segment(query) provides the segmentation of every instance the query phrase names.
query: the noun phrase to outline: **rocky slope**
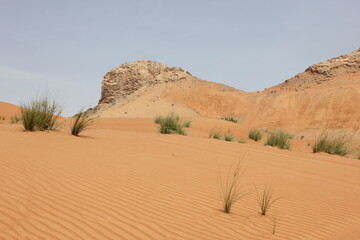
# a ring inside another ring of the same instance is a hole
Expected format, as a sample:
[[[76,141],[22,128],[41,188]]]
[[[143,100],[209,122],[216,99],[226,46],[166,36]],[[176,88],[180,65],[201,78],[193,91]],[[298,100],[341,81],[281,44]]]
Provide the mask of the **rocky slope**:
[[[360,71],[360,48],[351,53],[330,59],[326,61],[315,64],[309,67],[303,72],[297,75],[274,87],[270,88],[272,90],[285,90],[298,90],[308,88],[315,84],[321,84],[327,81],[334,79],[334,77],[346,74],[352,74]]]
[[[202,116],[217,118],[227,116],[238,117],[241,124],[250,127],[284,128],[294,130],[333,128],[359,129],[360,113],[358,106],[360,99],[360,48],[354,52],[313,65],[301,73],[281,84],[263,91],[248,93],[223,85],[202,80],[195,77],[180,68],[171,68],[160,63],[149,61],[141,61],[130,63],[126,63],[117,68],[113,69],[104,76],[101,98],[97,107],[93,110],[96,116],[105,117],[151,117],[172,112],[176,112],[187,117]]]

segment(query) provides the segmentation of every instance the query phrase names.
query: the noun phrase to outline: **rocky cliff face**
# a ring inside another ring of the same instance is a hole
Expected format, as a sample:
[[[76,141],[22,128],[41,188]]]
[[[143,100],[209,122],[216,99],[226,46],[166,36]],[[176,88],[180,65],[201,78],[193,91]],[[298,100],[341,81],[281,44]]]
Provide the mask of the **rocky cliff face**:
[[[145,60],[128,63],[125,63],[118,67],[113,69],[106,74],[102,82],[101,98],[98,104],[105,104],[114,103],[121,100],[134,93],[145,89],[157,84],[167,82],[176,82],[182,80],[186,80],[195,79],[189,72],[185,72],[183,69],[175,67],[171,68],[163,64],[152,61]]]
[[[327,60],[313,65],[308,68],[303,72],[297,75],[274,87],[277,88],[289,90],[293,89],[302,89],[314,84],[320,84],[330,80],[336,76],[340,75],[345,74],[355,73],[360,71],[360,48],[351,53]]]

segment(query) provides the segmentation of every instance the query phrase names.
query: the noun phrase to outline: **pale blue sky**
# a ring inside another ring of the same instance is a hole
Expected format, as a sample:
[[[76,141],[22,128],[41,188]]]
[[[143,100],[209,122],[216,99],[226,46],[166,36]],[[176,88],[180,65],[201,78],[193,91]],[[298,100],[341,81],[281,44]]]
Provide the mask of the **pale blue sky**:
[[[226,0],[160,1],[120,0],[116,1],[36,0],[0,0],[0,100],[16,104],[37,94],[47,93],[59,99],[64,104],[66,117],[73,114],[82,107],[95,106],[100,98],[101,82],[104,74],[111,69],[125,62],[147,59],[163,63],[171,67],[178,66],[205,80],[223,83],[247,91],[260,90],[278,84],[304,70],[310,65],[339,55],[348,53],[360,47],[360,0],[314,0],[310,1],[272,0],[234,1]]]

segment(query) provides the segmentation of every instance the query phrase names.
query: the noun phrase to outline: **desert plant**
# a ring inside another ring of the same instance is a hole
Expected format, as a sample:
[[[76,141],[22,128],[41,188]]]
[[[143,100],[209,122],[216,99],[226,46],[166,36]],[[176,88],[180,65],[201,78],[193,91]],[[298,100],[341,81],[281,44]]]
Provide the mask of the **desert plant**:
[[[334,154],[342,156],[346,155],[348,152],[348,143],[350,139],[349,139],[344,135],[336,137],[329,137],[327,134],[323,133],[317,138],[316,138],[315,142],[313,146],[313,151],[314,153],[319,152],[325,152],[330,154]]]
[[[12,124],[16,124],[20,122],[21,120],[19,116],[15,115],[14,115],[10,117],[10,123]]]
[[[238,121],[238,119],[233,117],[225,117],[220,119],[228,121],[235,123],[239,122]]]
[[[281,198],[279,197],[274,199],[273,196],[273,191],[271,185],[264,187],[262,194],[260,195],[257,189],[256,190],[258,199],[258,203],[260,208],[260,214],[263,216],[265,216],[270,207],[277,201]]]
[[[357,159],[360,160],[360,150],[358,150],[357,153]]]
[[[277,226],[278,224],[279,219],[275,214],[275,217],[274,215],[272,219],[273,225],[272,230],[272,234],[275,235]]]
[[[222,209],[224,213],[229,214],[231,211],[232,206],[243,197],[249,193],[245,192],[240,185],[241,176],[243,175],[243,168],[240,160],[232,165],[229,170],[226,179],[223,179],[219,170],[218,174],[218,178],[219,190],[222,202]]]
[[[276,130],[278,131],[273,132],[268,138],[265,144],[267,146],[276,146],[281,149],[290,149],[290,140],[292,137],[292,135],[286,132],[281,130]]]
[[[183,128],[184,128],[184,121],[177,115],[173,113],[172,113],[165,117],[157,117],[154,122],[159,124],[159,132],[163,134],[177,134],[186,135],[186,133]]]
[[[239,142],[237,143],[246,144],[247,142],[245,140],[241,139],[237,141]]]
[[[209,134],[209,138],[210,138],[219,139],[217,140],[221,139],[221,134],[216,130],[214,129],[213,128]]]
[[[233,133],[228,132],[224,134],[224,140],[227,141],[231,141],[229,142],[233,141],[234,137],[232,134]]]
[[[260,130],[258,129],[251,129],[248,135],[249,138],[255,141],[258,141],[262,139],[262,134]]]
[[[184,128],[188,128],[191,127],[191,122],[192,121],[188,120],[183,122],[183,126]]]
[[[162,117],[160,116],[156,117],[155,116],[154,123],[156,124],[160,124],[162,120]]]
[[[62,111],[62,107],[55,100],[51,100],[47,97],[37,97],[26,103],[21,104],[21,111],[20,118],[25,130],[28,131],[41,130],[39,131],[46,130],[53,130],[57,129],[60,125],[59,120],[59,116]]]
[[[73,118],[73,120],[70,126],[71,132],[72,135],[77,136],[82,132],[88,128],[88,127],[94,123],[94,119],[93,118],[89,118],[87,113],[82,110],[80,110]]]

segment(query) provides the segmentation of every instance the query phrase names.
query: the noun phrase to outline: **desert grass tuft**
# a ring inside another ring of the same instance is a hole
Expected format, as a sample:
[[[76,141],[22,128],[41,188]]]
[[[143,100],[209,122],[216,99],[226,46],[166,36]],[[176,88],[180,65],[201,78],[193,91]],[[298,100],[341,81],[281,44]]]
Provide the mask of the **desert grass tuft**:
[[[225,117],[220,119],[228,121],[235,123],[238,123],[238,119],[233,117]]]
[[[315,142],[313,146],[313,151],[314,153],[321,152],[343,156],[347,154],[349,146],[348,145],[350,139],[343,135],[335,137],[329,137],[327,134],[323,133],[317,138],[316,138]]]
[[[219,190],[222,202],[222,211],[227,214],[231,213],[231,209],[236,202],[237,202],[243,197],[248,194],[240,185],[241,178],[244,172],[243,169],[242,162],[240,159],[238,162],[233,164],[230,168],[227,175],[226,179],[223,179],[219,170],[218,174],[218,178]]]
[[[163,117],[159,117],[155,118],[155,123],[159,124],[159,132],[163,134],[175,134],[186,135],[186,133],[184,129],[184,122],[182,118],[179,115],[172,113],[167,116]],[[186,125],[190,126],[191,124],[191,122],[186,122],[185,121]]]
[[[275,146],[281,149],[290,149],[290,140],[292,137],[292,135],[286,132],[281,130],[276,130],[278,131],[273,132],[268,138],[265,144],[267,146]]]
[[[90,125],[94,124],[94,119],[89,117],[87,113],[82,110],[81,110],[73,117],[73,121],[72,121],[70,126],[71,134],[75,136],[77,136],[82,132],[87,129]]]
[[[277,226],[278,224],[279,218],[275,215],[272,219],[273,225],[272,230],[272,234],[275,235]]]
[[[248,135],[249,138],[255,141],[260,141],[262,138],[262,134],[260,130],[258,129],[251,129]]]
[[[230,142],[234,140],[234,137],[232,133],[228,132],[224,134],[224,139],[225,141],[229,141]]]
[[[191,127],[191,122],[192,121],[188,120],[183,122],[183,126],[184,128],[188,128]]]
[[[241,139],[237,141],[238,143],[245,144],[247,143],[245,140]]]
[[[263,216],[265,216],[268,211],[273,204],[281,198],[279,197],[274,199],[273,196],[273,191],[271,185],[264,187],[262,194],[260,195],[257,189],[256,190],[258,199],[258,203],[260,208],[260,214]]]
[[[217,139],[220,140],[221,138],[221,134],[216,130],[214,129],[213,128],[209,134],[209,138]]]
[[[16,124],[20,122],[21,120],[21,118],[19,116],[15,115],[14,115],[10,117],[10,123],[12,124]]]
[[[20,105],[21,109],[20,118],[23,125],[25,131],[30,131],[41,130],[39,131],[48,130],[56,130],[60,125],[59,121],[59,117],[62,112],[62,106],[55,101],[56,100],[51,100],[47,97],[36,97],[26,103],[23,103]]]

